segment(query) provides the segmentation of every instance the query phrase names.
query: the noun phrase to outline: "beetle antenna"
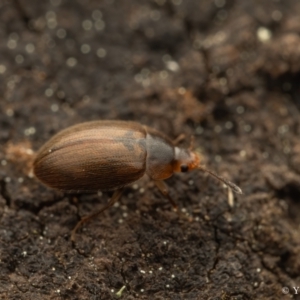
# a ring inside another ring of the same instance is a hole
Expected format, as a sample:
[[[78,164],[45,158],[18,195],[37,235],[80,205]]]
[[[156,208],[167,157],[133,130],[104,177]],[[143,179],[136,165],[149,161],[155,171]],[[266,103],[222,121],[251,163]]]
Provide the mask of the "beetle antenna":
[[[201,166],[198,166],[198,170],[199,169],[203,171],[208,173],[222,182],[230,188],[236,193],[238,194],[242,194],[242,189],[233,183],[223,178],[211,171]]]

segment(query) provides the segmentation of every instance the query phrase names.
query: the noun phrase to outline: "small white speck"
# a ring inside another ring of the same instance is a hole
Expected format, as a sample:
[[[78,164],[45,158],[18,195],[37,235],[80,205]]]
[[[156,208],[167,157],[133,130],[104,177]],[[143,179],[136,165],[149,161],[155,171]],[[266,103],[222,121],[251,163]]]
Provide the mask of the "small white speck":
[[[102,12],[99,10],[94,10],[92,13],[92,18],[95,20],[101,19],[102,17]]]
[[[278,133],[280,134],[284,134],[288,132],[289,130],[289,126],[287,125],[282,125],[278,127]]]
[[[239,154],[241,157],[245,157],[247,154],[248,153],[244,150],[241,150],[239,153]]]
[[[99,48],[97,51],[97,56],[100,58],[104,58],[105,57],[107,53],[105,49],[103,48]]]
[[[250,132],[252,128],[252,126],[248,124],[244,125],[244,131],[246,132]]]
[[[35,48],[34,44],[30,43],[28,43],[25,47],[26,52],[30,54],[34,52],[35,50]]]
[[[52,267],[52,271],[55,271],[56,270],[55,267]]]
[[[219,79],[219,81],[220,85],[225,86],[227,85],[227,78],[223,77]]]
[[[201,135],[204,131],[203,127],[199,126],[196,128],[196,134]]]
[[[88,20],[84,20],[82,23],[82,25],[83,29],[87,31],[92,29],[92,21],[87,19]]]
[[[253,285],[255,287],[259,286],[258,285],[258,282],[254,282]]]
[[[0,74],[1,74],[5,73],[6,69],[6,66],[2,64],[0,64]]]
[[[55,291],[58,293],[60,293],[60,290],[58,289]]]
[[[156,10],[154,10],[150,12],[150,18],[154,21],[159,21],[161,17],[161,15],[160,11]]]
[[[73,57],[71,57],[67,59],[66,64],[70,67],[74,67],[77,63],[77,59]]]
[[[272,32],[267,28],[263,27],[259,27],[256,33],[257,37],[260,41],[264,43],[269,41],[272,37]]]
[[[283,149],[283,151],[285,154],[289,154],[291,152],[291,148],[289,146],[285,146]]]
[[[269,157],[269,153],[267,152],[263,152],[262,155],[262,157],[266,159],[267,158]]]
[[[175,275],[173,274],[170,276],[173,278],[175,278]]]
[[[134,77],[135,81],[138,83],[142,82],[143,78],[141,74],[136,74]]]
[[[178,92],[180,95],[184,95],[186,93],[186,89],[184,87],[180,87],[178,90]]]
[[[216,133],[220,133],[222,131],[222,127],[220,125],[216,125],[214,128],[214,130]]]
[[[34,153],[34,151],[32,149],[28,148],[26,150],[26,154],[31,155],[35,154]]]
[[[52,104],[50,109],[51,109],[52,112],[56,112],[60,109],[59,108],[58,104]]]
[[[146,272],[144,270],[140,270],[140,273],[145,274]]]
[[[151,270],[150,269],[149,274],[152,274],[154,272]]]
[[[23,251],[22,254],[23,257],[26,257],[27,255],[27,251]]]
[[[57,30],[56,34],[58,38],[63,39],[66,37],[66,30],[62,28],[61,28]]]
[[[68,279],[71,280],[73,278],[70,276],[68,276]]]
[[[11,178],[10,177],[6,177],[5,176],[4,181],[7,183],[11,182]]]
[[[276,11],[273,11],[271,15],[273,20],[277,22],[281,20],[282,18],[282,12],[278,10],[274,10]]]
[[[238,106],[236,109],[237,113],[239,114],[243,114],[245,112],[245,108],[242,106]]]
[[[7,43],[7,47],[10,49],[15,49],[17,45],[17,41],[10,39],[9,39]]]
[[[47,25],[49,29],[55,29],[57,26],[57,21],[54,17],[53,19],[47,19]]]
[[[168,61],[166,64],[167,69],[173,72],[177,72],[180,68],[178,63],[175,61]]]
[[[52,151],[52,149],[50,149],[49,148],[48,153],[51,153]]]
[[[24,182],[24,178],[23,177],[19,177],[18,180],[19,183],[23,183]]]
[[[36,129],[34,127],[30,127],[24,130],[24,134],[27,136],[34,135],[36,133]]]
[[[225,128],[228,129],[232,129],[233,127],[233,123],[231,121],[227,121],[225,124]]]
[[[140,188],[139,191],[140,194],[142,194],[146,191],[145,190],[144,188]]]
[[[81,45],[81,51],[84,55],[85,54],[89,53],[91,49],[90,45],[86,44],[82,44],[84,45]]]
[[[163,269],[163,267],[159,267],[159,269],[157,270],[162,271]]]
[[[56,17],[56,13],[53,11],[47,11],[45,16],[47,20],[50,19],[55,19]]]
[[[49,97],[53,96],[54,91],[52,90],[54,89],[48,88],[45,90],[45,94],[48,98]]]
[[[216,155],[215,158],[214,158],[217,163],[220,163],[222,161],[222,157],[218,155]]]
[[[171,286],[168,284],[167,283],[166,288],[169,288]]]
[[[14,116],[14,112],[13,109],[10,108],[6,110],[6,115],[10,117]]]
[[[144,291],[144,289],[141,289],[140,292],[143,293]]]
[[[19,54],[19,56],[18,54],[15,58],[16,63],[21,64],[24,62],[24,57],[23,56]]]
[[[99,20],[95,21],[94,25],[96,30],[98,31],[102,31],[105,27],[105,22],[101,19],[97,19]]]
[[[139,188],[139,185],[135,183],[135,184],[132,185],[132,187],[135,191],[136,190]]]
[[[260,273],[262,271],[260,270],[262,269],[258,268],[256,269],[257,273]]]
[[[165,71],[161,71],[159,74],[159,75],[161,79],[165,79],[168,78],[169,75],[167,71],[163,70]]]
[[[119,219],[118,222],[120,224],[124,223],[123,222],[123,219]]]

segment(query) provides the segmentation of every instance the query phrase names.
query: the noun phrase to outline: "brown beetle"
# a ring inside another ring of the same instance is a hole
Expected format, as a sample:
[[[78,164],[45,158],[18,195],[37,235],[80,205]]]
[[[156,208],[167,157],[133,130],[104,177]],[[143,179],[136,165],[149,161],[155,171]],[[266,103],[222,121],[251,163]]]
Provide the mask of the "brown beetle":
[[[237,193],[242,193],[241,189],[234,184],[222,178],[210,171],[200,166],[200,157],[190,149],[183,149],[178,147],[167,137],[154,129],[135,122],[123,121],[92,121],[72,126],[58,133],[42,146],[38,153],[34,162],[33,169],[37,178],[50,187],[66,191],[103,191],[116,190],[106,206],[96,213],[81,219],[73,230],[72,235],[72,240],[77,229],[80,225],[103,211],[114,204],[121,196],[122,188],[136,181],[146,174],[153,180],[160,191],[172,204],[176,209],[176,205],[169,195],[167,187],[163,180],[169,178],[175,172],[185,172],[195,169],[200,169],[209,173],[224,183]]]

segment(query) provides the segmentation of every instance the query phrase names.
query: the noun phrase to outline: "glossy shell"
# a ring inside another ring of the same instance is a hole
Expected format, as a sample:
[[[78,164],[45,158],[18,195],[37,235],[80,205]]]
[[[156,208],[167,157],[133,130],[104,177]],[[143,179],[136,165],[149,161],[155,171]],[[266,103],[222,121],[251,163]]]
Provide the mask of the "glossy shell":
[[[147,151],[146,139],[147,133],[145,127],[135,122],[117,121],[96,121],[92,122],[82,123],[68,128],[58,133],[43,146],[38,153],[34,163],[34,173],[43,183],[53,188],[64,190],[86,191],[109,190],[114,190],[131,183],[137,180],[146,173]]]

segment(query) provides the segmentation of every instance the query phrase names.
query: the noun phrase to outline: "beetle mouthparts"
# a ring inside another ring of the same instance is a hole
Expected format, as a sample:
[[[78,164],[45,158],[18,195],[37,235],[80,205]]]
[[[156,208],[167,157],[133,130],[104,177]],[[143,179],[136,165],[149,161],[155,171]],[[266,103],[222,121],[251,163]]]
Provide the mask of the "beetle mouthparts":
[[[232,191],[238,194],[243,194],[242,189],[235,184],[219,176],[213,172],[201,166],[198,166],[198,170],[199,169],[203,171],[208,173],[222,182],[230,188],[232,189]]]

